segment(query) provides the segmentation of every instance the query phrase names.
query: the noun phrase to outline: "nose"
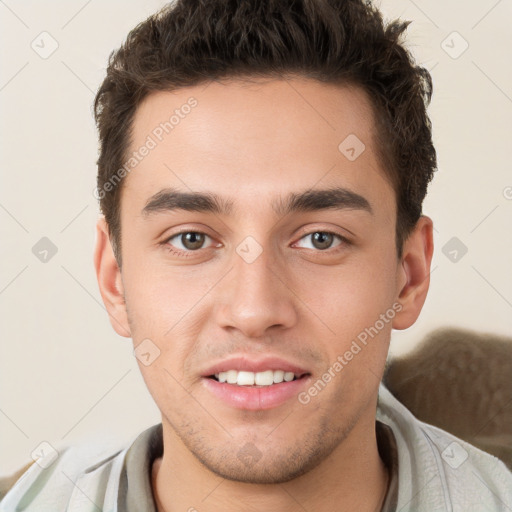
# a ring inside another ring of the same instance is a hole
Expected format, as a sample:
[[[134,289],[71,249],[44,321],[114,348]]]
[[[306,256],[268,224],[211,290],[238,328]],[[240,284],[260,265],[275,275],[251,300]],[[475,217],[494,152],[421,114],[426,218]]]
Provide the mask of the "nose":
[[[290,328],[297,322],[297,314],[296,299],[285,274],[275,260],[268,249],[264,249],[262,253],[252,262],[247,261],[237,253],[234,253],[232,269],[224,281],[217,297],[217,320],[222,328],[231,330],[235,329],[240,331],[246,338],[258,338],[266,336],[277,329]]]

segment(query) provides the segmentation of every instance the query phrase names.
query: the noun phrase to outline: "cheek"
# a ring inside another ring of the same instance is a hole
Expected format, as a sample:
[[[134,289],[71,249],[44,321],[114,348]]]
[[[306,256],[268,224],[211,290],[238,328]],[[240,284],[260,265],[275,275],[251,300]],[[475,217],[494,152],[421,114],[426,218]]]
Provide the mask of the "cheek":
[[[362,256],[345,268],[341,267],[326,280],[321,288],[317,288],[314,297],[316,304],[312,307],[328,328],[317,322],[317,331],[321,330],[324,334],[319,337],[329,365],[325,370],[334,374],[331,399],[336,403],[341,400],[343,412],[352,406],[356,407],[355,397],[370,396],[378,385],[385,363],[388,351],[392,320],[394,315],[396,260],[395,253],[391,252],[391,257],[387,258],[381,256],[373,258]]]
[[[178,269],[160,268],[156,265],[146,270],[142,265],[138,267],[133,260],[125,264],[123,281],[125,288],[125,298],[133,341],[134,349],[143,343],[148,344],[150,350],[158,354],[158,358],[150,365],[139,364],[143,377],[153,388],[163,385],[166,389],[171,385],[179,387],[174,378],[180,381],[184,378],[184,362],[194,349],[194,342],[198,337],[202,325],[196,320],[202,309],[202,300],[214,283],[214,279],[191,279],[189,275]]]
[[[182,419],[191,414],[191,398],[190,394],[187,390],[189,386],[183,382],[183,376],[180,366],[172,353],[168,350],[163,350],[158,358],[148,366],[139,363],[139,367],[147,388],[157,406],[173,424],[178,425]]]
[[[356,336],[361,330],[374,324],[381,314],[385,313],[394,303],[396,296],[395,286],[396,280],[397,263],[395,254],[391,251],[391,256],[387,257],[381,253],[374,256],[361,253],[354,256],[348,264],[335,267],[311,267],[302,272],[300,281],[298,285],[301,290],[298,294],[309,307],[310,313],[303,309],[308,316],[315,316],[324,324],[326,336],[331,337],[343,343],[349,338]]]
[[[336,279],[332,279],[324,293],[317,293],[317,311],[329,329],[322,329],[325,334],[322,341],[323,349],[327,355],[328,365],[325,371],[335,375],[332,379],[333,385],[329,385],[330,392],[325,394],[325,401],[332,400],[333,410],[342,416],[348,411],[360,407],[359,401],[369,400],[378,387],[388,352],[392,321],[396,313],[393,307],[395,300],[394,286],[396,269],[396,258],[388,261],[374,261],[372,265],[362,262],[351,267],[350,272],[340,272]],[[327,381],[332,378],[324,374]]]
[[[188,267],[172,267],[153,262],[149,258],[145,260],[133,257],[126,261],[123,271],[123,279],[126,300],[130,316],[137,329],[148,329],[160,338],[165,337],[168,332],[181,318],[185,319],[187,315],[208,291],[214,282],[214,276],[206,280],[204,275],[200,276]]]

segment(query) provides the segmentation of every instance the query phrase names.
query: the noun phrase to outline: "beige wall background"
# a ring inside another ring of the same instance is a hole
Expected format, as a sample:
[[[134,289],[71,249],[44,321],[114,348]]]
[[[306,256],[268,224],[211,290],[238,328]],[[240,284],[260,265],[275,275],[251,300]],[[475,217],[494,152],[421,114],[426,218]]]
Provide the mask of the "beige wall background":
[[[111,49],[117,48],[132,27],[163,5],[163,1],[93,0],[46,1],[8,0],[0,1],[0,52],[1,156],[0,223],[2,231],[0,285],[1,342],[0,371],[0,474],[8,473],[31,459],[31,453],[44,440],[57,447],[101,436],[121,445],[145,428],[159,421],[159,414],[140,375],[129,340],[119,337],[111,328],[98,291],[92,261],[97,202],[93,196],[97,142],[91,106]],[[434,219],[436,231],[431,291],[420,320],[410,330],[393,333],[392,354],[406,353],[430,331],[440,326],[453,325],[501,334],[512,334],[512,31],[512,1],[382,0],[380,5],[386,17],[410,19],[408,43],[420,63],[432,71],[435,88],[430,110],[440,167],[425,205],[425,212]]]

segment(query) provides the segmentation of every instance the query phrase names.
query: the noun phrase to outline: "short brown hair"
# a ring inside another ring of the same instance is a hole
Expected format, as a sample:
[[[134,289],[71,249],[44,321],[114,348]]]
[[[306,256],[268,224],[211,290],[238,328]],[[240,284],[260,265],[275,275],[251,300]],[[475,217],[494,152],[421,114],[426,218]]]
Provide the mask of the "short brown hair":
[[[426,111],[432,92],[432,80],[427,70],[417,65],[399,39],[409,23],[397,20],[385,25],[381,13],[367,0],[179,0],[169,4],[133,29],[122,46],[110,55],[106,76],[95,97],[94,110],[100,141],[97,184],[101,210],[105,216],[117,261],[121,265],[120,201],[122,186],[107,186],[126,160],[135,111],[145,97],[152,92],[178,89],[213,80],[250,77],[284,78],[295,75],[328,83],[357,85],[367,92],[375,112],[378,146],[384,169],[395,190],[397,203],[396,242],[399,257],[404,242],[421,215],[422,203],[436,167],[436,153],[432,143],[431,124]]]

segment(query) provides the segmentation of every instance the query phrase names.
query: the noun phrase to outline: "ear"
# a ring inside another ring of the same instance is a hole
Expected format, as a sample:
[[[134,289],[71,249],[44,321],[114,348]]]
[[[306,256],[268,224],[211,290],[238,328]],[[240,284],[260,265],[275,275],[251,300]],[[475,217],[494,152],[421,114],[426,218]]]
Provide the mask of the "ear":
[[[421,216],[413,231],[404,243],[403,251],[399,269],[398,300],[402,307],[393,320],[392,327],[399,330],[409,328],[417,319],[425,302],[430,282],[430,270],[433,251],[433,223],[429,217]]]
[[[121,271],[118,265],[112,249],[108,228],[104,217],[102,216],[98,221],[96,227],[96,241],[94,253],[94,262],[98,284],[103,301],[108,313],[111,324],[114,329],[120,336],[127,337],[131,336],[124,297],[124,288],[122,280]]]

